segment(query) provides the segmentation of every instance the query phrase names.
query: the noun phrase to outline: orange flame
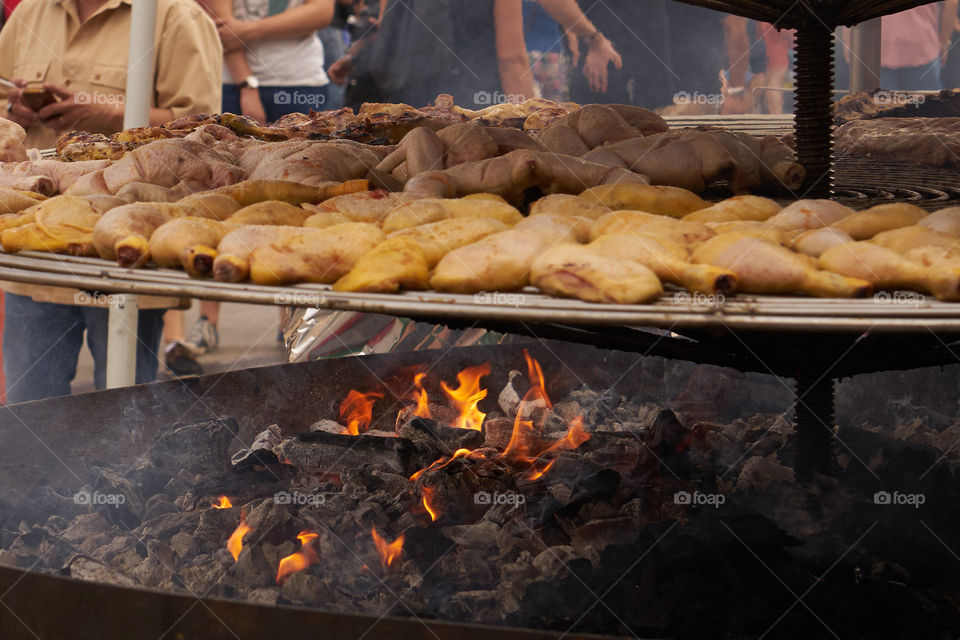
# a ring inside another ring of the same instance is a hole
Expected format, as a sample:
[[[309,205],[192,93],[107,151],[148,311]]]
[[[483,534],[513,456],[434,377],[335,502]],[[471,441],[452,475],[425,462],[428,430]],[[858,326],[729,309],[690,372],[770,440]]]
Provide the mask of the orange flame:
[[[448,465],[455,459],[462,456],[473,454],[476,452],[463,448],[462,448],[455,451],[453,455],[448,459],[442,457],[432,463],[427,467],[416,472],[410,478],[411,481],[415,481],[427,472],[440,469]]]
[[[287,556],[281,559],[278,566],[278,571],[276,579],[277,584],[282,585],[290,574],[303,570],[319,561],[319,557],[313,545],[319,535],[310,531],[301,531],[297,537],[301,544],[301,551]]]
[[[421,489],[423,496],[423,505],[430,516],[432,521],[436,521],[439,514],[430,504],[433,499],[434,495],[434,490],[424,485]]]
[[[429,418],[431,417],[427,392],[422,385],[422,381],[426,374],[427,373],[417,373],[414,378],[414,384],[417,390],[414,394],[414,397],[417,401],[415,416],[423,418]]]
[[[477,410],[477,404],[487,396],[487,389],[480,389],[480,379],[490,373],[490,364],[486,363],[478,366],[466,368],[457,375],[459,385],[457,389],[451,389],[445,382],[441,382],[442,387],[454,406],[460,412],[455,427],[468,429],[480,430],[481,426],[486,414]]]
[[[389,566],[400,557],[404,540],[404,535],[402,534],[395,540],[391,543],[387,543],[385,539],[378,534],[375,528],[371,527],[371,534],[382,565],[385,568]]]
[[[212,507],[218,509],[227,509],[232,507],[232,503],[227,496],[221,495],[223,496],[219,496],[219,503],[212,504]]]
[[[352,390],[342,402],[339,409],[340,422],[346,425],[345,432],[350,435],[358,435],[368,429],[372,419],[372,407],[376,399],[382,398],[383,394],[378,392],[362,393]]]
[[[543,400],[547,408],[552,408],[553,406],[546,392],[544,377],[541,366],[538,361],[529,355],[528,351],[524,348],[523,352],[528,366],[528,376],[531,386],[531,390],[534,394],[532,399],[539,398]]]
[[[245,515],[242,515],[238,525],[227,541],[226,547],[233,557],[236,563],[243,547],[243,538],[253,529],[245,523]]]

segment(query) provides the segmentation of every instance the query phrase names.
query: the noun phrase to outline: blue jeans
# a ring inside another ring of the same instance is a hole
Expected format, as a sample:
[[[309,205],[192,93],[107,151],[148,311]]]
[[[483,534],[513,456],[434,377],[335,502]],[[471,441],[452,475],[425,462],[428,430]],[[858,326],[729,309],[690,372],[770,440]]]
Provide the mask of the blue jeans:
[[[312,109],[316,111],[327,110],[329,97],[328,90],[328,85],[318,87],[312,86],[266,87],[261,86],[258,91],[265,111],[267,123],[272,122],[287,114],[296,112],[307,113]],[[241,114],[239,87],[235,84],[224,84],[222,88],[222,111],[237,114]]]
[[[881,84],[883,89],[893,91],[937,91],[941,89],[940,68],[939,58],[930,64],[917,67],[910,67],[894,69],[886,67],[881,68]]]
[[[72,391],[70,385],[76,374],[77,364],[85,329],[87,334],[87,342],[94,359],[94,381],[97,389],[106,388],[107,329],[108,309],[36,302],[27,297],[6,293],[3,338],[3,362],[6,379],[7,403],[15,403],[68,394]],[[137,355],[136,360],[136,384],[151,382],[156,379],[164,309],[139,311]]]

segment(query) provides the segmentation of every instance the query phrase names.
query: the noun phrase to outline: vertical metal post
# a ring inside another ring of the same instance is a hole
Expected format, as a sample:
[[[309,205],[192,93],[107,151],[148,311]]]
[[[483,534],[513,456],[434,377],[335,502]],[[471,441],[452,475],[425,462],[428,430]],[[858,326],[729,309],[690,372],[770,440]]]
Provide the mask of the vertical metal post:
[[[106,386],[111,388],[135,385],[137,344],[138,314],[137,296],[132,294],[112,294],[109,298]]]
[[[851,75],[851,92],[863,92],[881,88],[880,78],[881,68],[881,50],[882,22],[879,18],[862,23],[854,27],[851,33],[850,59]]]
[[[148,126],[154,90],[155,38],[157,0],[133,0],[132,7],[126,90],[125,97],[124,128]]]
[[[833,112],[834,48],[833,31],[818,20],[809,20],[797,27],[796,39],[795,94],[795,130],[798,162],[806,168],[807,175],[802,194],[806,198],[830,198],[833,191],[832,157],[833,153]]]
[[[133,0],[132,6],[123,125],[125,129],[149,125],[154,88],[155,43],[157,0]],[[106,386],[110,388],[135,385],[138,324],[138,303],[136,294],[112,295],[109,304]]]

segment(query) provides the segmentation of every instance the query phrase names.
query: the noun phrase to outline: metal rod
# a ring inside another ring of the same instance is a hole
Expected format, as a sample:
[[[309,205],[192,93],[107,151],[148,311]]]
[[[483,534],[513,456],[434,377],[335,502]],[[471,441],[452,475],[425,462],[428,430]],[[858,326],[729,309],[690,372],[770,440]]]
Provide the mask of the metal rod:
[[[133,0],[131,19],[127,77],[125,97],[124,129],[149,126],[153,95],[155,52],[154,44],[156,29],[157,0]],[[190,72],[183,69],[184,74]]]
[[[880,87],[882,21],[878,18],[858,25],[852,29],[850,50],[851,82],[850,89],[852,93],[870,91]]]
[[[138,305],[137,294],[114,294],[109,298],[106,379],[107,389],[135,385],[137,343],[138,339]]]

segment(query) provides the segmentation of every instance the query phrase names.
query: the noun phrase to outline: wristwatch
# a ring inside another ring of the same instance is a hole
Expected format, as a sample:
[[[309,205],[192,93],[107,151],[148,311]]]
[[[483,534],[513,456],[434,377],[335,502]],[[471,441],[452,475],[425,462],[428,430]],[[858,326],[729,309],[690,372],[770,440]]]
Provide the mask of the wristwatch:
[[[244,79],[239,85],[239,89],[243,89],[248,87],[254,89],[258,89],[260,85],[259,81],[257,77],[251,74]]]

